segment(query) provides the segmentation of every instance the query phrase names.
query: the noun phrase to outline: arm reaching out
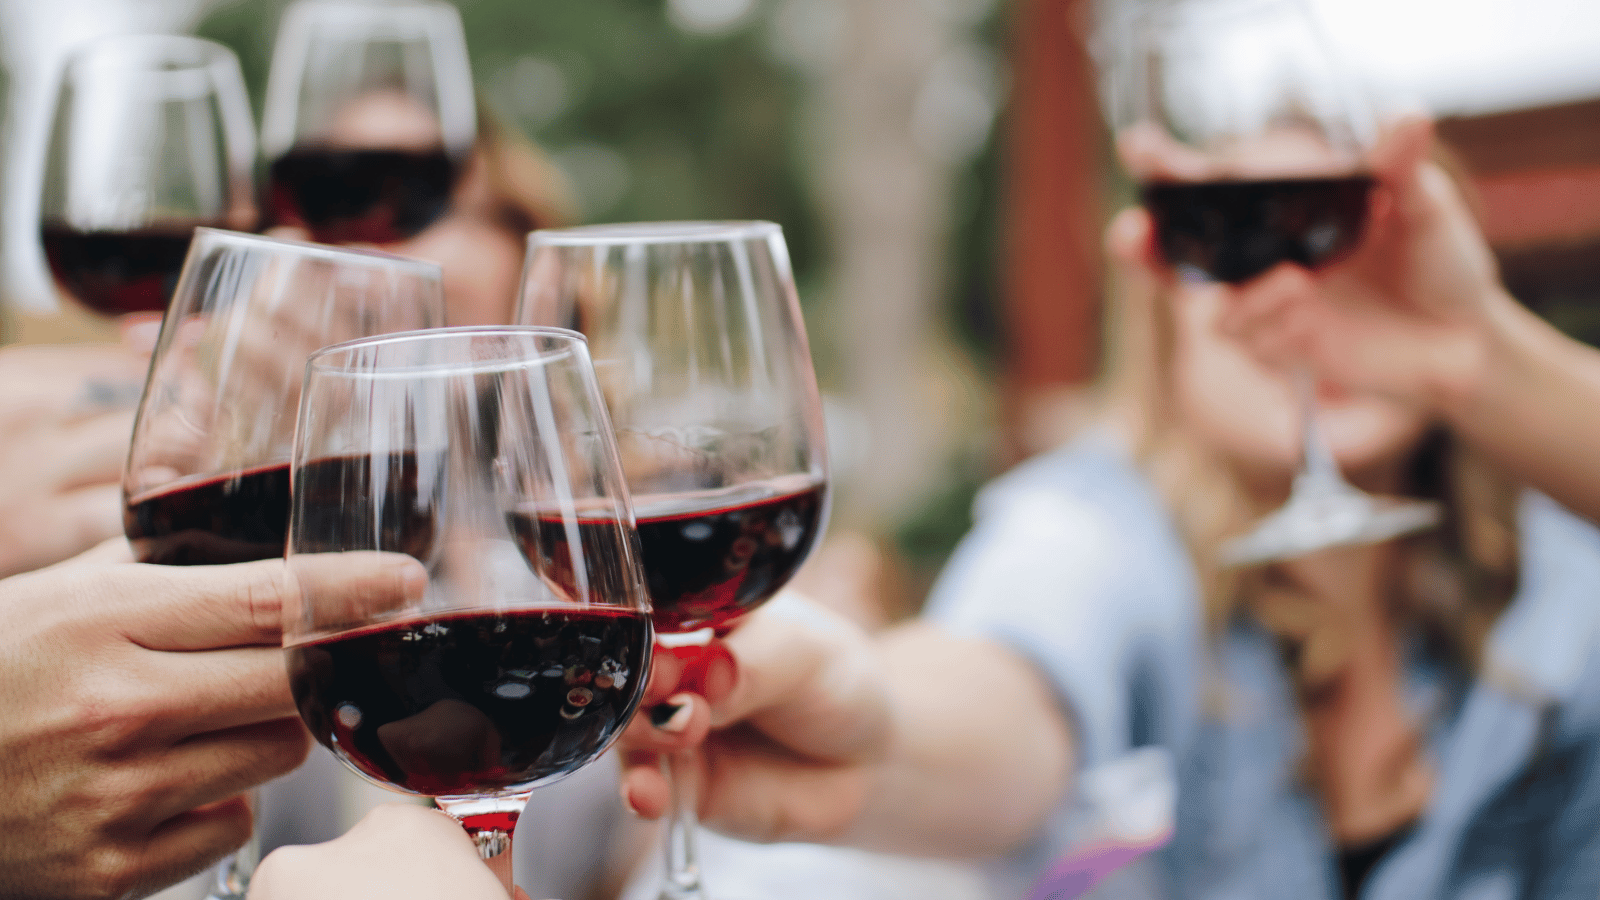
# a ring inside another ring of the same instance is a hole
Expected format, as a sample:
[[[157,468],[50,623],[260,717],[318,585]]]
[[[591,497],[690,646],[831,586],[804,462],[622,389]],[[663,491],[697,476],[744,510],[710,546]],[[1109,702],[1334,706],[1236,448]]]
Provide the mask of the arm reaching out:
[[[928,624],[910,624],[875,638],[834,614],[791,595],[755,613],[725,640],[736,674],[725,696],[711,698],[701,814],[705,824],[738,837],[759,841],[806,840],[912,853],[970,856],[998,853],[1033,833],[1067,788],[1073,751],[1067,724],[1040,677],[1013,653],[989,641],[956,637]],[[666,732],[641,715],[625,737],[624,795],[636,812],[654,818],[664,811],[667,788],[655,764],[655,754],[694,744],[705,727],[705,712],[696,709],[680,732]],[[652,686],[658,698],[677,684]]]

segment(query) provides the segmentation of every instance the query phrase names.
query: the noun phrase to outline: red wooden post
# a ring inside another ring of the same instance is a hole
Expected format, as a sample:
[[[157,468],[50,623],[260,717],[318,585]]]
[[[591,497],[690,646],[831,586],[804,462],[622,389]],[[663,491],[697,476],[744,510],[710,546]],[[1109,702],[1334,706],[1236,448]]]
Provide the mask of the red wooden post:
[[[1006,148],[1006,244],[1003,284],[1007,347],[1004,402],[1009,450],[1013,458],[1038,450],[1040,419],[1051,416],[1051,407],[1093,378],[1098,360],[1103,208],[1103,127],[1095,98],[1093,69],[1086,44],[1090,0],[1019,0],[1015,15],[1013,39],[1014,78]]]

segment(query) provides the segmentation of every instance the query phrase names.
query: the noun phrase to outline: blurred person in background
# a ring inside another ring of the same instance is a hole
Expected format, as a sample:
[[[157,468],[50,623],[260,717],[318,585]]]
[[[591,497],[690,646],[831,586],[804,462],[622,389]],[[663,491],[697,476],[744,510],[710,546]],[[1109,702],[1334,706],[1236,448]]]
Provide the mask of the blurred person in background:
[[[1464,197],[1430,155],[1431,127],[1417,121],[1392,128],[1371,159],[1379,186],[1367,235],[1350,257],[1313,273],[1286,263],[1241,286],[1181,281],[1162,263],[1144,210],[1123,211],[1106,236],[1120,278],[1098,426],[993,483],[979,498],[976,523],[934,590],[925,618],[874,636],[795,597],[758,613],[725,640],[733,666],[685,728],[668,734],[641,717],[626,736],[625,798],[641,815],[660,815],[667,795],[655,756],[706,739],[702,820],[723,832],[759,841],[798,840],[993,861],[996,896],[1074,896],[1102,875],[1074,861],[1086,849],[1080,800],[1103,773],[1142,758],[1141,780],[1165,781],[1170,812],[1124,845],[1096,846],[1111,866],[1158,847],[1103,895],[1188,897],[1595,897],[1600,887],[1600,571],[1600,477],[1587,460],[1599,443],[1600,354],[1563,336],[1506,295]],[[1300,453],[1291,380],[1276,366],[1298,358],[1319,372],[1324,428],[1342,469],[1363,489],[1442,500],[1447,518],[1437,531],[1390,543],[1338,548],[1255,569],[1225,570],[1213,563],[1220,543],[1284,500]]]
[[[571,224],[575,205],[564,176],[529,139],[501,122],[491,111],[479,105],[477,138],[453,187],[450,203],[441,215],[412,237],[377,245],[384,251],[438,263],[444,272],[448,324],[455,326],[509,324],[519,285],[524,242],[529,230]],[[393,125],[389,118],[364,116],[347,121],[339,135],[341,146],[363,146],[392,140],[384,132]],[[276,225],[271,232],[303,240],[311,240],[309,232],[297,225]]]

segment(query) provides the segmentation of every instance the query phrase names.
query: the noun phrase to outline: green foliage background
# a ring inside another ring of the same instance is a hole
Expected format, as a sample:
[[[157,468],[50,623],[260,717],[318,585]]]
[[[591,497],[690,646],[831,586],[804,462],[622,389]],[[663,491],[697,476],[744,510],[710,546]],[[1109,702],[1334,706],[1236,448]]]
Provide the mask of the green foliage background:
[[[714,37],[684,33],[669,19],[666,0],[458,0],[479,92],[500,117],[522,129],[572,174],[586,221],[689,219],[770,219],[784,226],[808,319],[848,314],[848,301],[828,296],[828,247],[808,153],[806,78],[776,46],[772,24],[779,2],[759,0],[740,28]],[[956,174],[942,316],[950,331],[987,373],[997,368],[996,257],[998,250],[999,169],[993,133],[987,146]],[[895,540],[916,570],[936,569],[969,522],[968,508],[974,488],[988,473],[987,459],[953,458],[946,487],[907,514]],[[236,0],[213,8],[196,31],[235,49],[259,115],[276,25],[286,0]],[[622,190],[598,190],[585,180],[585,160],[620,161],[627,174]],[[999,51],[1006,31],[1004,4],[981,25],[978,39]],[[837,381],[825,335],[814,334],[812,344],[824,386]]]

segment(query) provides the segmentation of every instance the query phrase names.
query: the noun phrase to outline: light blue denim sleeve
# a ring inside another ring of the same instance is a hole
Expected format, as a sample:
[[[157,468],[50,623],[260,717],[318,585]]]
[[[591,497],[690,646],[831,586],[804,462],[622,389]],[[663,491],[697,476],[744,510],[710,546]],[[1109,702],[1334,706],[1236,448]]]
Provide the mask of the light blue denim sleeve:
[[[1035,665],[1055,691],[1074,729],[1081,767],[1109,762],[1136,746],[1181,742],[1197,715],[1200,633],[1193,571],[1183,547],[1158,501],[1132,466],[1111,447],[1082,443],[1023,466],[984,489],[975,508],[976,524],[958,548],[931,594],[927,616],[952,631],[999,640]]]

